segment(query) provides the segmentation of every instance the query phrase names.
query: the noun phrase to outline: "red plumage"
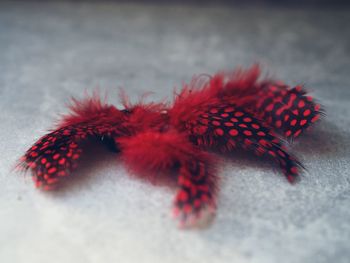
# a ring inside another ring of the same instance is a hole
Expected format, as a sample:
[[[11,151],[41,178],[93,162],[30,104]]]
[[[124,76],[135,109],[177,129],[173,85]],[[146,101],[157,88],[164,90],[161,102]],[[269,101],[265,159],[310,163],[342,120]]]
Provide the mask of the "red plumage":
[[[20,163],[25,169],[31,169],[36,186],[46,189],[54,188],[61,178],[70,176],[82,153],[82,143],[92,138],[98,138],[113,144],[113,147],[121,152],[125,163],[134,173],[145,174],[168,173],[172,170],[177,172],[177,183],[179,189],[174,202],[174,215],[180,219],[181,225],[192,224],[202,217],[204,212],[214,212],[218,184],[215,169],[217,162],[214,154],[229,152],[236,148],[247,150],[259,156],[264,155],[269,157],[279,165],[289,181],[293,182],[298,175],[299,162],[288,153],[281,138],[297,137],[322,115],[319,105],[299,86],[291,88],[281,82],[268,79],[260,80],[260,71],[258,66],[253,66],[249,71],[238,70],[232,73],[219,73],[205,81],[199,77],[195,78],[176,95],[173,103],[140,103],[133,106],[124,99],[125,110],[121,110],[100,100],[96,94],[81,101],[73,99],[70,114],[63,116],[57,127],[37,141],[23,156]]]

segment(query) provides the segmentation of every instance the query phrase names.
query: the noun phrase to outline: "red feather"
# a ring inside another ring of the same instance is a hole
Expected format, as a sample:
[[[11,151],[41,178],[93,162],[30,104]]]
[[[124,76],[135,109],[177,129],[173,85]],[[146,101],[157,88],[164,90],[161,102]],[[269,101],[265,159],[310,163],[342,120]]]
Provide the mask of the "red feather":
[[[123,97],[125,109],[120,110],[101,101],[97,95],[80,101],[74,99],[70,107],[71,113],[63,117],[56,128],[36,142],[25,154],[20,161],[23,168],[31,170],[36,185],[45,189],[50,189],[57,185],[62,177],[70,176],[72,171],[77,165],[82,152],[82,145],[91,138],[99,138],[110,143],[121,152],[124,162],[132,172],[143,175],[152,173],[154,177],[161,173],[171,175],[171,171],[177,171],[178,192],[174,202],[174,214],[180,221],[181,225],[192,225],[215,210],[218,185],[215,167],[217,163],[214,151],[218,153],[227,153],[236,148],[249,151],[256,155],[269,157],[279,165],[289,181],[294,182],[298,175],[298,171],[301,165],[293,156],[288,153],[281,137],[297,137],[320,118],[323,112],[318,104],[299,86],[291,88],[280,82],[268,79],[260,81],[260,68],[254,65],[249,71],[238,70],[232,73],[219,73],[205,81],[203,77],[195,77],[190,84],[186,84],[175,97],[173,104],[155,103],[139,103],[133,106]]]

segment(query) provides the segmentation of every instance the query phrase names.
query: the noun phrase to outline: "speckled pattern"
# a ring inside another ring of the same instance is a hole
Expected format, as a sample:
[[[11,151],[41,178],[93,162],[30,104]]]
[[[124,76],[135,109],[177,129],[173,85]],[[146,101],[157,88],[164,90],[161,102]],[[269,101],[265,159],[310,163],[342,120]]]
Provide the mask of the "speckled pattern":
[[[350,34],[346,26],[350,24],[350,14],[348,9],[325,9],[269,7],[204,7],[171,5],[100,3],[68,3],[1,2],[0,7],[0,144],[2,155],[0,162],[0,262],[274,262],[348,262],[350,237],[350,106]],[[190,79],[192,74],[209,73],[242,65],[248,66],[257,61],[271,74],[293,85],[302,83],[322,102],[327,112],[326,119],[292,146],[291,150],[302,160],[307,169],[299,183],[291,186],[271,164],[244,154],[237,154],[224,162],[220,170],[221,182],[217,216],[208,228],[185,231],[177,229],[170,215],[171,201],[176,189],[159,182],[151,183],[129,175],[116,156],[99,147],[90,154],[65,189],[52,193],[44,193],[35,189],[29,176],[25,177],[11,170],[17,160],[31,144],[51,126],[58,113],[66,113],[65,104],[71,95],[80,97],[86,92],[99,87],[102,92],[108,91],[110,102],[120,105],[117,96],[119,87],[123,87],[134,102],[142,93],[153,91],[148,100],[171,98],[173,88]]]

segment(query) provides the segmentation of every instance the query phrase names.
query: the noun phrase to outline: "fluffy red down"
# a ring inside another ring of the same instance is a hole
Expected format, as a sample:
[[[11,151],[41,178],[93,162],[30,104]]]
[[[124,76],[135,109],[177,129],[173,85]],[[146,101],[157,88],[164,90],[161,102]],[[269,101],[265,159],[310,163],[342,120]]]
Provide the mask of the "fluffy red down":
[[[58,127],[62,127],[88,121],[88,120],[95,119],[107,118],[112,120],[113,119],[119,119],[123,118],[122,112],[112,105],[108,105],[105,101],[101,100],[99,94],[95,93],[91,96],[87,96],[84,100],[78,100],[74,98],[71,99],[71,104],[69,105],[70,113],[62,116],[62,117],[58,124]]]
[[[211,163],[212,158],[209,154],[199,150],[191,143],[189,141],[187,137],[176,132],[171,132],[163,133],[148,131],[149,132],[140,133],[132,137],[125,137],[117,139],[117,141],[122,151],[123,158],[128,168],[135,173],[140,174],[157,174],[167,172],[169,168],[175,168],[194,158],[202,161],[206,163]]]
[[[174,102],[168,114],[172,116],[172,125],[179,127],[183,123],[194,119],[198,116],[198,112],[202,110],[221,105],[225,102],[233,102],[238,105],[243,103],[252,95],[256,94],[259,89],[258,80],[260,76],[260,66],[256,65],[247,70],[238,69],[230,74],[224,72],[216,74],[207,81],[200,81],[200,77],[194,77],[190,84],[184,86],[179,94],[175,94]]]

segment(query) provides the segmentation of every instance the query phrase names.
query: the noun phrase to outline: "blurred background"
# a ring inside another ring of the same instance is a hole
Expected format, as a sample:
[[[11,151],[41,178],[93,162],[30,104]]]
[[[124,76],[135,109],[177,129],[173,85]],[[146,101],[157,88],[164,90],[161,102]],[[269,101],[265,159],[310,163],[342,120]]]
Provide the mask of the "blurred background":
[[[0,1],[0,147],[2,154],[0,161],[0,262],[235,262],[349,262],[350,212],[350,135],[349,105],[350,93],[350,16],[349,1],[331,0],[200,1]],[[12,171],[15,162],[31,144],[51,127],[58,114],[67,112],[65,105],[71,96],[80,97],[97,88],[108,93],[108,101],[119,106],[118,89],[122,87],[135,103],[144,92],[154,92],[146,99],[151,100],[171,99],[174,88],[191,79],[193,75],[250,66],[260,62],[264,73],[283,80],[291,85],[302,84],[325,106],[327,117],[309,134],[292,145],[292,150],[302,161],[308,170],[297,185],[292,186],[269,164],[255,158],[239,157],[228,160],[221,169],[222,184],[216,219],[207,229],[188,231],[179,230],[169,215],[174,189],[150,184],[130,177],[116,157],[99,148],[93,153],[91,164],[75,173],[81,180],[61,192],[53,194],[42,193],[34,188],[30,179]]]

